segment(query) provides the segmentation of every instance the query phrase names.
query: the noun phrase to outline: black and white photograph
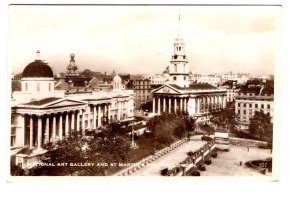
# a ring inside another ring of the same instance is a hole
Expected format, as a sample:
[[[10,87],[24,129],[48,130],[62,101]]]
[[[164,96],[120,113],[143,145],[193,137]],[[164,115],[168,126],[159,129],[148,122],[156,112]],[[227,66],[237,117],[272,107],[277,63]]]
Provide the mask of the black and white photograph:
[[[11,77],[8,78],[10,87],[10,125],[7,142],[9,158],[9,178],[12,180],[23,177],[74,177],[78,176],[97,177],[122,177],[141,176],[146,177],[195,176],[199,179],[226,177],[276,181],[279,174],[279,130],[277,126],[280,89],[276,83],[280,77],[281,51],[280,47],[282,7],[277,5],[107,5],[16,5],[9,5],[8,62]]]

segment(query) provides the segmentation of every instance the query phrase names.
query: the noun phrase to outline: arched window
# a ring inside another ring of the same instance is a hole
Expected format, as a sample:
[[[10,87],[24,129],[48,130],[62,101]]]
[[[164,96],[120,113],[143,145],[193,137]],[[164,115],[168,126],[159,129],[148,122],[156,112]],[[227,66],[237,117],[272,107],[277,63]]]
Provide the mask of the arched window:
[[[25,91],[28,91],[28,83],[25,83]]]
[[[181,51],[181,47],[179,47],[179,51]]]
[[[174,72],[177,72],[177,64],[174,64]]]

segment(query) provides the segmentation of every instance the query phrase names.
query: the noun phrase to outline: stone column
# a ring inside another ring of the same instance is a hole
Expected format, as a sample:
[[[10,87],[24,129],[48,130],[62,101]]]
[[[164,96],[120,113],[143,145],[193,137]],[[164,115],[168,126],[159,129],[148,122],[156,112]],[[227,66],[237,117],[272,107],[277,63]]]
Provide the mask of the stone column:
[[[78,110],[76,120],[76,130],[79,131],[80,129],[79,125],[80,127],[80,113]]]
[[[30,148],[34,147],[33,146],[33,117],[34,116],[30,115]]]
[[[90,116],[91,108],[89,108],[89,112],[87,112],[88,116],[87,117],[88,122],[87,125],[88,123],[88,128],[91,128],[90,120]]]
[[[42,147],[42,117],[40,116],[38,116],[38,149],[41,149]]]
[[[107,103],[104,107],[104,115],[103,113],[104,118],[108,117],[107,118],[109,123],[109,117],[106,116],[109,114],[107,113],[109,109],[108,110],[108,106]]]
[[[169,101],[168,112],[171,113],[171,98],[169,96]]]
[[[85,126],[85,112],[86,111],[82,110],[82,131],[84,132],[86,124]]]
[[[152,111],[152,113],[155,113],[155,97],[153,97]]]
[[[158,97],[158,114],[160,114],[160,97]]]
[[[73,111],[73,113],[71,115],[71,130],[74,130],[75,126],[75,111]]]
[[[93,127],[95,130],[96,126],[96,114],[97,110],[96,112],[96,107],[97,106],[93,105]]]
[[[178,99],[174,98],[174,113],[176,113],[177,109],[177,100]]]
[[[50,117],[46,116],[46,124],[45,133],[44,144],[48,143],[49,141],[49,118]]]
[[[119,100],[118,105],[118,107],[117,118],[119,122],[121,119],[121,103]]]
[[[63,134],[62,127],[62,113],[60,113],[59,122],[59,139],[62,140],[63,139],[63,135],[61,134]]]
[[[198,113],[200,113],[201,109],[201,104],[200,97],[197,98],[198,102]]]
[[[65,120],[65,137],[68,136],[69,128],[69,117],[68,113],[66,113]]]
[[[186,98],[184,98],[184,110],[186,113],[187,109],[187,104],[186,106],[187,102],[186,104]]]
[[[53,144],[56,140],[56,117],[54,113],[53,117],[52,126],[52,142]]]
[[[182,104],[182,98],[180,98],[180,111],[184,110],[183,109]]]
[[[102,126],[101,125],[101,105],[98,105],[98,127]]]
[[[107,104],[107,113],[108,123],[110,120],[110,111],[111,105],[109,104]]]
[[[163,98],[163,112],[167,111],[166,110],[166,100],[164,96]]]
[[[98,105],[98,127],[102,126],[101,125],[101,105]]]

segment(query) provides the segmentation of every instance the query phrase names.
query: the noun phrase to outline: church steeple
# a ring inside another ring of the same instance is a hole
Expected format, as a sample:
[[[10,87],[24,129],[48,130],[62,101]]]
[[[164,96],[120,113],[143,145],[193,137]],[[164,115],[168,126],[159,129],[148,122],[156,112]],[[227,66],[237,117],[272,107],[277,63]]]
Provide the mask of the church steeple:
[[[178,23],[178,30],[176,38],[174,44],[174,49],[173,54],[171,58],[170,72],[171,80],[176,84],[180,86],[185,87],[189,85],[188,80],[189,70],[187,57],[185,54],[185,45],[184,41],[182,37],[180,24],[181,22],[181,17],[179,14]]]

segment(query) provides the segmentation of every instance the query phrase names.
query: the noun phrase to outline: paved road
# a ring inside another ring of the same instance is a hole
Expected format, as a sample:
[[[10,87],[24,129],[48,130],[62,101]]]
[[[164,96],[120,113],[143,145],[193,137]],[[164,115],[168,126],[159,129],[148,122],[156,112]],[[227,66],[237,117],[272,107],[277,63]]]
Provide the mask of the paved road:
[[[218,152],[219,157],[215,159],[213,157],[212,160],[212,164],[208,166],[206,166],[206,171],[201,172],[201,176],[262,176],[264,175],[259,172],[251,168],[245,167],[244,163],[250,160],[260,159],[264,159],[270,157],[271,157],[271,155],[270,150],[262,149],[251,147],[249,149],[249,153],[246,147],[231,145],[230,148],[230,152]],[[243,166],[239,166],[239,161],[243,161]]]
[[[206,171],[201,172],[201,176],[264,176],[256,170],[246,167],[244,163],[250,160],[259,159],[264,159],[272,156],[271,155],[270,150],[261,149],[252,147],[249,148],[249,153],[247,147],[231,145],[230,148],[230,152],[218,152],[219,157],[215,159],[212,157],[212,165],[206,165]],[[196,150],[203,146],[205,143],[200,140],[201,136],[193,136],[190,142],[184,144],[173,151],[158,159],[154,161],[145,167],[131,174],[133,176],[160,176],[160,171],[167,167],[171,169],[172,168],[177,165],[187,157],[187,152],[191,151]],[[238,163],[242,160],[243,164],[242,167]]]
[[[177,165],[186,158],[188,157],[187,152],[196,150],[203,146],[206,142],[201,141],[201,136],[193,136],[190,141],[184,144],[172,151],[160,158],[147,165],[147,166],[131,174],[131,176],[160,176],[160,171],[165,168],[167,167],[170,169],[176,166]]]

